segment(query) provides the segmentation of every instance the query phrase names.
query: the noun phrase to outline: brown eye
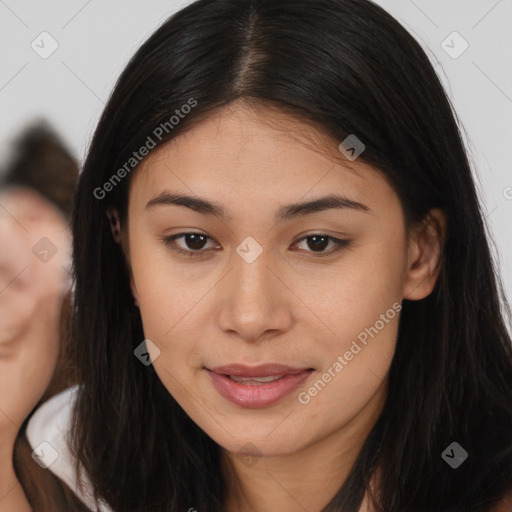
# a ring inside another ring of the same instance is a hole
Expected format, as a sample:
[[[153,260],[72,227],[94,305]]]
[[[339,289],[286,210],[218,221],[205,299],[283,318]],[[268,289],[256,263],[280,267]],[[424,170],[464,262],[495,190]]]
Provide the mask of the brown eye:
[[[181,233],[167,237],[162,239],[165,245],[177,252],[192,257],[197,256],[201,256],[207,251],[203,250],[206,242],[210,238],[206,234],[190,232],[192,233]],[[185,247],[176,244],[176,240],[183,239]]]
[[[311,252],[315,256],[320,256],[318,257],[327,256],[333,254],[337,252],[350,244],[350,240],[341,240],[328,235],[322,234],[312,234],[314,235],[309,235],[296,242],[297,243],[301,242],[306,240],[308,249],[306,252]],[[325,252],[326,247],[328,247],[330,241],[334,244],[334,249],[329,251]]]
[[[211,238],[202,233],[189,232],[191,233],[181,233],[167,237],[162,238],[163,243],[176,252],[191,257],[201,257],[210,251],[204,249],[206,242]],[[311,253],[314,257],[328,256],[337,252],[350,244],[350,240],[341,240],[325,234],[315,234],[304,237],[294,244],[302,242],[306,240],[308,249],[305,251]],[[334,248],[328,251],[324,251],[332,241]],[[185,247],[178,245],[176,241],[182,238]]]

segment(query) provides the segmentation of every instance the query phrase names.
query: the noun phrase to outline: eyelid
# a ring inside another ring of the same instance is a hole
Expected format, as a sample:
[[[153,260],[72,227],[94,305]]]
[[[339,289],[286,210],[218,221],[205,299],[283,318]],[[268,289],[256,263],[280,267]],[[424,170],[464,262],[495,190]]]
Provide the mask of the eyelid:
[[[194,231],[189,231],[185,232],[181,232],[170,236],[161,237],[161,241],[168,247],[175,252],[193,258],[201,258],[213,251],[210,249],[201,249],[196,251],[183,249],[178,246],[176,246],[174,241],[187,235],[200,235],[205,237],[210,240],[215,240],[205,233]],[[304,235],[291,245],[295,245],[303,241],[316,236],[321,237],[325,237],[335,244],[335,248],[325,252],[316,253],[313,251],[304,251],[315,258],[327,257],[339,252],[340,250],[349,246],[352,242],[352,240],[346,239],[340,239],[322,232],[320,231],[319,231]],[[304,256],[301,251],[300,256]]]
[[[321,237],[325,237],[330,241],[334,243],[334,249],[329,250],[325,252],[316,253],[313,251],[304,251],[307,253],[316,258],[332,256],[337,253],[344,248],[348,247],[353,242],[348,239],[340,239],[336,237],[320,232],[315,232],[304,236],[292,244],[294,245],[305,240],[316,236]],[[300,256],[303,256],[302,252]]]
[[[174,235],[162,237],[161,239],[165,245],[175,252],[181,254],[191,257],[201,257],[207,253],[212,251],[203,249],[195,251],[182,249],[178,246],[176,246],[174,241],[179,238],[182,238],[187,235],[200,235],[205,237],[209,240],[215,240],[209,236],[204,233],[193,231],[189,231],[185,232],[181,232]]]

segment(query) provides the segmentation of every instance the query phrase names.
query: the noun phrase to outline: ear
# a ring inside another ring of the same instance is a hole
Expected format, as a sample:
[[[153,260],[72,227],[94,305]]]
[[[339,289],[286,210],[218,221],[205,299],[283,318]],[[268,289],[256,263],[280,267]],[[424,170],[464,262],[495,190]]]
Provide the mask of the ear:
[[[135,305],[139,307],[138,295],[134,280],[130,262],[128,245],[125,226],[121,226],[120,218],[118,210],[114,206],[109,206],[106,212],[107,217],[109,218],[112,234],[115,242],[120,244],[126,259],[128,266],[130,277],[130,286],[134,300]]]
[[[410,236],[408,248],[408,256],[403,285],[403,298],[411,300],[420,300],[428,296],[434,288],[441,268],[443,248],[446,235],[446,218],[444,213],[439,207],[430,210],[420,225],[414,228]]]
[[[112,235],[116,243],[121,243],[121,228],[120,219],[118,211],[115,207],[109,206],[107,209],[106,214],[110,222],[110,224]]]

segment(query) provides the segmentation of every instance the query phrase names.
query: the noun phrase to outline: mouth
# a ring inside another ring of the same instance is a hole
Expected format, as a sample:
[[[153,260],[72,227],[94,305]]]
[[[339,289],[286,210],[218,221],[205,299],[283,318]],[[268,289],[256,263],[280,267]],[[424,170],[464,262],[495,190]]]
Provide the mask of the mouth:
[[[226,377],[235,382],[243,383],[247,385],[261,385],[281,379],[285,377],[284,375],[279,375],[263,377],[241,377],[230,375],[225,375]]]
[[[279,364],[264,364],[253,366],[250,366],[236,363],[212,368],[205,368],[217,374],[235,377],[248,378],[257,377],[257,378],[282,376],[294,374],[308,370],[314,370],[313,368],[303,367],[295,367]]]
[[[247,408],[259,408],[268,406],[278,402],[304,383],[314,371],[314,368],[291,367],[283,365],[269,364],[250,367],[243,365],[231,365],[212,368],[204,368],[208,373],[215,388],[219,394],[232,403]]]

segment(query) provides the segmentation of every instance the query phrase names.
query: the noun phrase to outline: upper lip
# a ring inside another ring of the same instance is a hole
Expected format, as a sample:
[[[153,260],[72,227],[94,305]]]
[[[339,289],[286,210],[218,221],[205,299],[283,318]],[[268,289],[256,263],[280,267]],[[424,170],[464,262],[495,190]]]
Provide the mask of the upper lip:
[[[250,366],[239,364],[232,364],[224,366],[216,367],[207,369],[221,375],[231,375],[243,377],[260,377],[298,373],[307,370],[313,370],[313,368],[301,367],[292,367],[280,364],[265,364],[254,366]]]

